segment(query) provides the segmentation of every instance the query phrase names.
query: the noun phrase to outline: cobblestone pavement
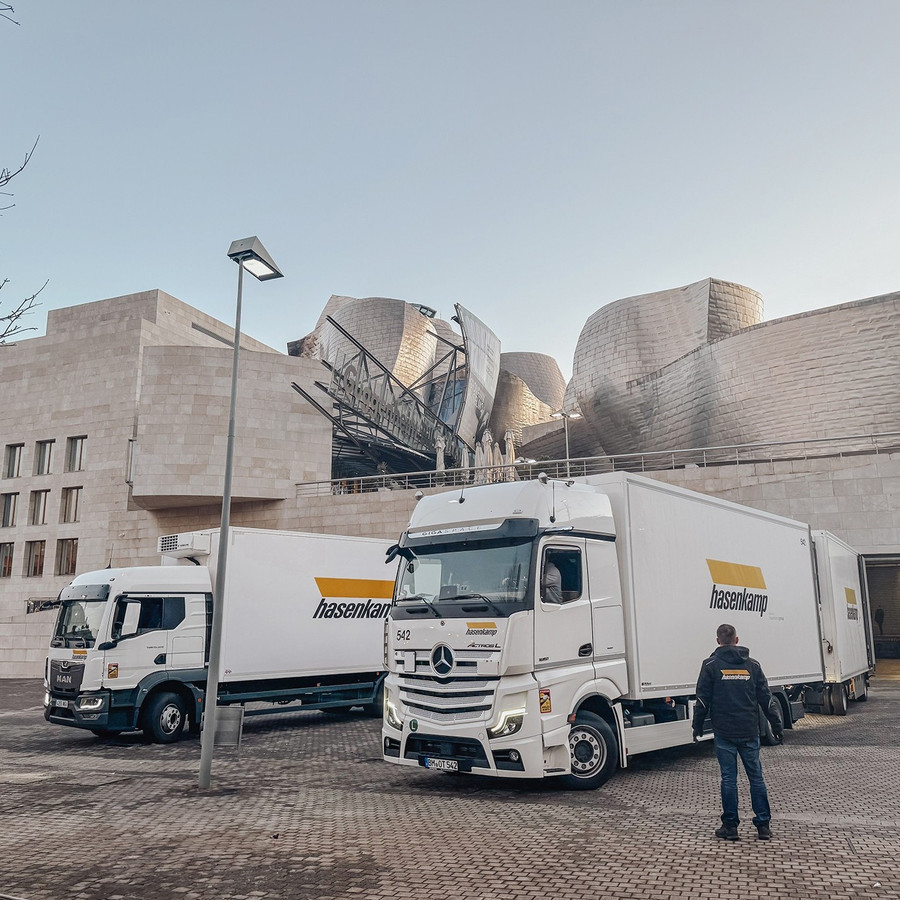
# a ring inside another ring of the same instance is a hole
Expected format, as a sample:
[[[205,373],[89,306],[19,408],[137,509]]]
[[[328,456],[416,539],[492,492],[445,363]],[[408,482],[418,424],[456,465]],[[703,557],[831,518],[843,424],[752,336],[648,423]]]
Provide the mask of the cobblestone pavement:
[[[900,714],[900,667],[890,660],[881,664],[867,703],[853,703],[846,718],[809,716],[799,722],[781,747],[764,749],[763,760],[773,806],[773,841],[756,842],[743,780],[741,841],[716,841],[718,778],[712,747],[707,744],[650,754],[595,793],[565,792],[552,785],[443,775],[394,767],[381,761],[379,722],[354,715],[332,716],[311,712],[247,719],[240,757],[220,752],[215,759],[211,792],[196,789],[200,745],[195,737],[169,747],[147,745],[136,735],[103,742],[86,733],[45,724],[40,683],[0,680],[0,897],[28,900],[208,900],[335,898],[349,897],[442,900],[577,898],[900,898]]]

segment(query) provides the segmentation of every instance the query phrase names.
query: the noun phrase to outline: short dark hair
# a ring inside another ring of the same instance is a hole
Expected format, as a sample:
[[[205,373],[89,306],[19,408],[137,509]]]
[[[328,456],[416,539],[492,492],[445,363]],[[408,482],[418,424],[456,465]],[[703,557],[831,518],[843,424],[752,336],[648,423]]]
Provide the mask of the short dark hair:
[[[734,643],[736,632],[735,627],[729,624],[721,624],[717,630],[717,640],[720,645],[726,646]]]

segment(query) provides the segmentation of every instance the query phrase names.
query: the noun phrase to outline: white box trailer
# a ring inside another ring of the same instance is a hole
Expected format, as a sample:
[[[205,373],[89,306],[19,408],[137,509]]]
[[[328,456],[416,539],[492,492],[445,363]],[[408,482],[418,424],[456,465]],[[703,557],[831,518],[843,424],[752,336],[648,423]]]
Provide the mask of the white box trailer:
[[[826,531],[818,530],[812,532],[815,549],[815,560],[821,610],[821,635],[824,665],[824,685],[821,690],[809,689],[804,698],[809,709],[840,715],[847,714],[847,700],[866,700],[868,676],[874,669],[874,648],[870,610],[863,563],[858,553],[834,535]]]
[[[616,543],[625,613],[630,698],[637,699],[693,692],[702,660],[714,650],[716,628],[724,621],[735,625],[741,642],[762,665],[771,687],[822,680],[822,650],[819,634],[816,590],[811,567],[811,539],[808,525],[638,476],[618,475],[588,479],[609,498],[617,525]]]
[[[261,709],[269,713],[294,708],[345,709],[356,705],[381,714],[380,691],[383,675],[383,635],[393,587],[392,573],[384,566],[386,540],[232,527],[230,531],[223,604],[218,703],[225,705],[261,701],[279,705]],[[187,722],[196,727],[204,709],[219,529],[162,536],[158,542],[164,565],[103,570],[80,575],[60,594],[60,611],[49,649],[46,670],[45,718],[52,723],[85,728],[102,735],[140,728],[160,743],[179,739]]]
[[[787,727],[802,714],[805,692],[825,689],[825,667],[811,532],[808,525],[635,475],[614,472],[577,482],[548,480],[479,486],[421,498],[394,552],[404,559],[389,620],[383,749],[385,759],[397,764],[508,777],[562,776],[572,788],[595,788],[638,753],[690,742],[694,692],[701,663],[715,648],[716,627],[728,621],[764,669]],[[775,740],[761,713],[761,737]]]

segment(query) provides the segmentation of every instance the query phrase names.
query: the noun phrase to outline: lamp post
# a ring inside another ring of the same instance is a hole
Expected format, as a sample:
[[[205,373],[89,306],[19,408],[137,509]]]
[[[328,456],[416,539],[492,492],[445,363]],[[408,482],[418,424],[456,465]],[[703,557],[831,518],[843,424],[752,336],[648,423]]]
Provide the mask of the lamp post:
[[[239,265],[230,398],[230,407],[227,440],[220,531],[214,592],[204,717],[201,738],[201,754],[199,780],[199,789],[204,790],[209,788],[217,718],[217,702],[222,633],[223,603],[228,544],[232,487],[236,403],[240,337],[243,275],[245,269],[261,281],[279,278],[283,275],[256,236],[232,242],[227,255]]]
[[[567,479],[570,475],[569,450],[568,420],[573,419],[579,419],[582,417],[581,413],[573,411],[569,411],[561,409],[550,414],[552,418],[563,419],[564,424],[565,442],[566,472]]]

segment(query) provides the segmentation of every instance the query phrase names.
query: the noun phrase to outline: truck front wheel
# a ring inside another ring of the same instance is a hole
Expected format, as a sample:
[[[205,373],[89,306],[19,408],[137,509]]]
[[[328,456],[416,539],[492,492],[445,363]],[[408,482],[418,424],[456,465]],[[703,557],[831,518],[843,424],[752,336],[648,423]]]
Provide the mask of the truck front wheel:
[[[157,743],[174,743],[180,739],[184,729],[186,720],[186,712],[183,700],[176,692],[162,692],[150,698],[142,714],[142,729],[146,737]]]
[[[563,782],[568,788],[578,790],[589,790],[598,788],[609,779],[616,767],[618,752],[616,739],[610,726],[599,716],[588,711],[581,711],[577,715],[569,736],[569,744],[571,764],[571,774],[563,777]]]

